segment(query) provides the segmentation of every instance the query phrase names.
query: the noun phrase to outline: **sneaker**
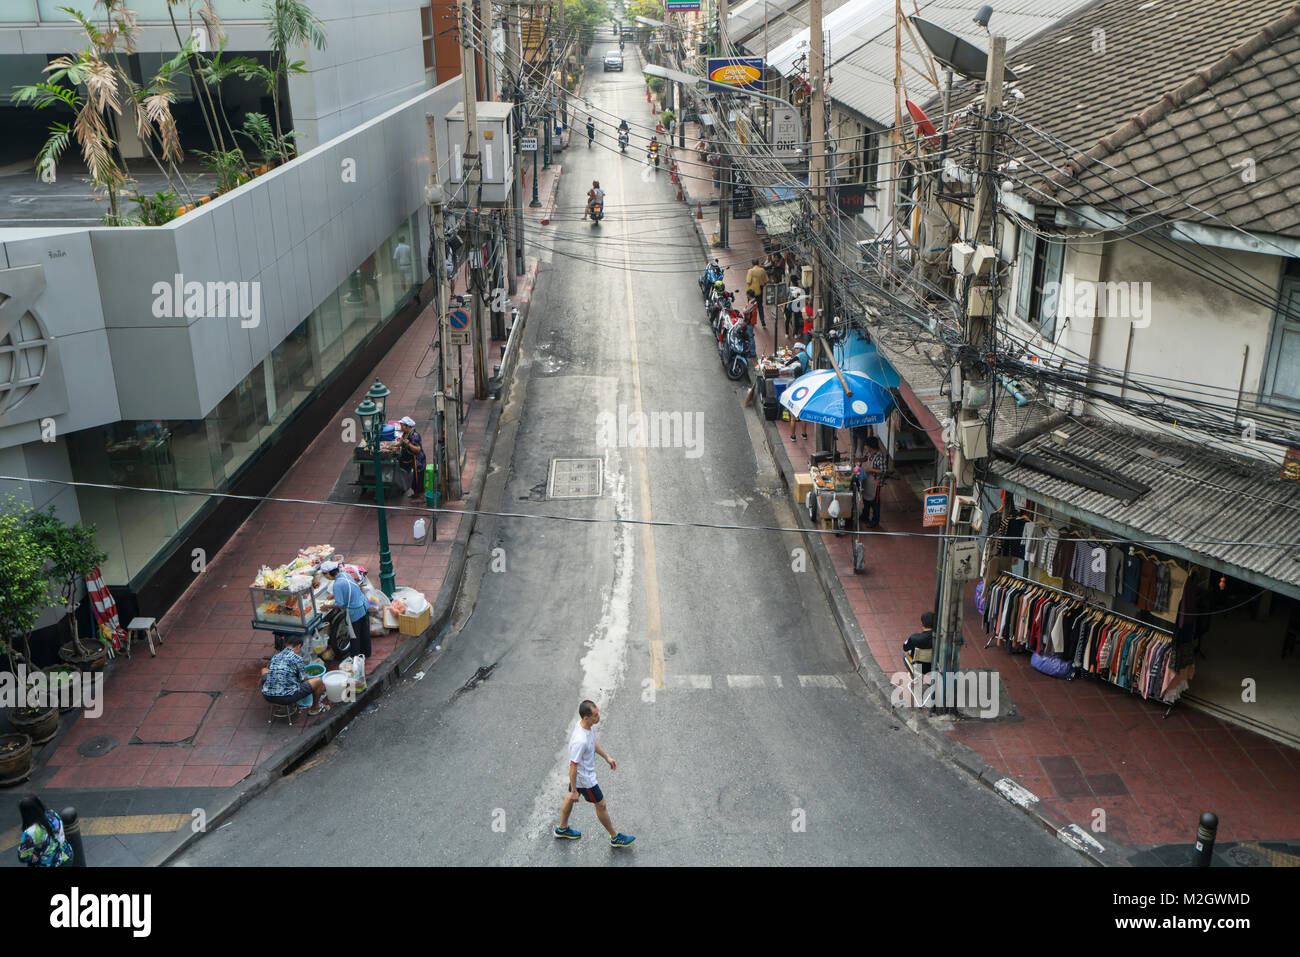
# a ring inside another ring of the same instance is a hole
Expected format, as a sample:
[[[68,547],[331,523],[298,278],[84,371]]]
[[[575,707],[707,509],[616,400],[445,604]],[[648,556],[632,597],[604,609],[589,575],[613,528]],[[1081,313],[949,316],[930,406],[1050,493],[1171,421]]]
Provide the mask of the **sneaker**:
[[[554,829],[554,834],[556,838],[573,839],[579,839],[582,833],[572,827],[567,826],[565,827],[556,826]]]
[[[629,846],[635,841],[635,837],[619,833],[610,839],[610,846],[614,848],[621,848]]]

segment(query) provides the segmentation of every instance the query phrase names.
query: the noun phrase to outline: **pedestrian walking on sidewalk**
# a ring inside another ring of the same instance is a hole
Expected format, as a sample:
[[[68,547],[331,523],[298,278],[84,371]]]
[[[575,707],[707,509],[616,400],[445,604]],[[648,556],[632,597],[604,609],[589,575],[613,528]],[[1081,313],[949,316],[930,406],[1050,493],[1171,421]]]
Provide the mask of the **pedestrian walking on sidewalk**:
[[[746,277],[747,289],[756,296],[758,304],[758,316],[763,328],[766,328],[765,316],[763,299],[765,287],[770,281],[768,274],[758,259],[754,259]]]
[[[581,832],[567,825],[570,815],[580,796],[595,806],[597,818],[609,834],[611,848],[621,848],[631,845],[636,838],[616,831],[612,825],[603,794],[596,780],[595,758],[597,754],[609,764],[611,772],[617,769],[617,764],[597,743],[592,728],[600,721],[600,713],[596,704],[590,700],[583,700],[579,707],[580,720],[575,726],[568,743],[569,763],[569,787],[563,800],[560,824],[553,829],[556,838],[575,839],[581,838]]]
[[[371,655],[371,641],[367,602],[366,598],[359,585],[347,573],[341,574],[338,562],[328,561],[321,565],[321,570],[332,583],[332,589],[336,606],[345,610],[349,623],[349,627],[355,643],[351,650],[355,654],[359,653],[369,659]]]

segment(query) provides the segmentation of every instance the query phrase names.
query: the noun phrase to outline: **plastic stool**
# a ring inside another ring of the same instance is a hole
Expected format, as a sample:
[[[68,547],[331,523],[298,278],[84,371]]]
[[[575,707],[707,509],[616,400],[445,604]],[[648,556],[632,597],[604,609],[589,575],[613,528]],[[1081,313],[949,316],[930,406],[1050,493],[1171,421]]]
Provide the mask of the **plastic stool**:
[[[270,716],[267,722],[270,725],[276,718],[282,718],[287,719],[289,726],[292,727],[293,719],[300,709],[298,704],[284,704],[272,702],[267,702],[270,706]]]
[[[136,617],[131,620],[126,629],[128,636],[125,649],[128,658],[130,658],[132,644],[136,641],[142,640],[148,643],[151,657],[156,657],[155,642],[161,647],[162,639],[156,625],[156,618]]]

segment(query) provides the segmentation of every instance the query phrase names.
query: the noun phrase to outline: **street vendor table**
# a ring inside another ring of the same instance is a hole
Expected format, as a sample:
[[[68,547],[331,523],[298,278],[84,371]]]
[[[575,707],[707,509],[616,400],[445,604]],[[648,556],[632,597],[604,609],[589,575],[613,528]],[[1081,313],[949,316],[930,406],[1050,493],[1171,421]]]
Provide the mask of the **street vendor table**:
[[[415,470],[400,463],[398,451],[381,449],[380,458],[382,478],[384,485],[386,497],[392,496],[393,502],[411,488]],[[375,470],[373,453],[367,445],[363,443],[354,448],[353,460],[358,466],[357,479],[351,484],[360,486],[372,492],[375,487]]]

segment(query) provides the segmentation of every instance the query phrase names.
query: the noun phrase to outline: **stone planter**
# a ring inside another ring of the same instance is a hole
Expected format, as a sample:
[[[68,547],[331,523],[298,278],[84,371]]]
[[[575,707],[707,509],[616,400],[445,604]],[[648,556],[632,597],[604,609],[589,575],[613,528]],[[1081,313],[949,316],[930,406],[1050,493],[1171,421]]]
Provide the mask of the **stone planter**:
[[[32,740],[27,734],[0,734],[0,785],[17,783],[29,777],[32,769]]]
[[[16,732],[28,736],[33,744],[42,744],[52,739],[58,731],[59,721],[59,712],[56,708],[33,709],[19,709],[15,708],[8,711],[8,720]]]
[[[108,651],[103,645],[96,642],[90,654],[86,655],[78,652],[75,642],[68,642],[60,647],[59,656],[62,661],[78,668],[82,671],[96,671],[103,668],[108,659]]]
[[[70,700],[71,696],[61,696],[58,689],[61,682],[78,680],[82,670],[74,665],[65,664],[63,665],[53,665],[43,669],[47,677],[47,685],[50,689],[51,701]],[[61,713],[74,709],[70,707],[59,707]]]

